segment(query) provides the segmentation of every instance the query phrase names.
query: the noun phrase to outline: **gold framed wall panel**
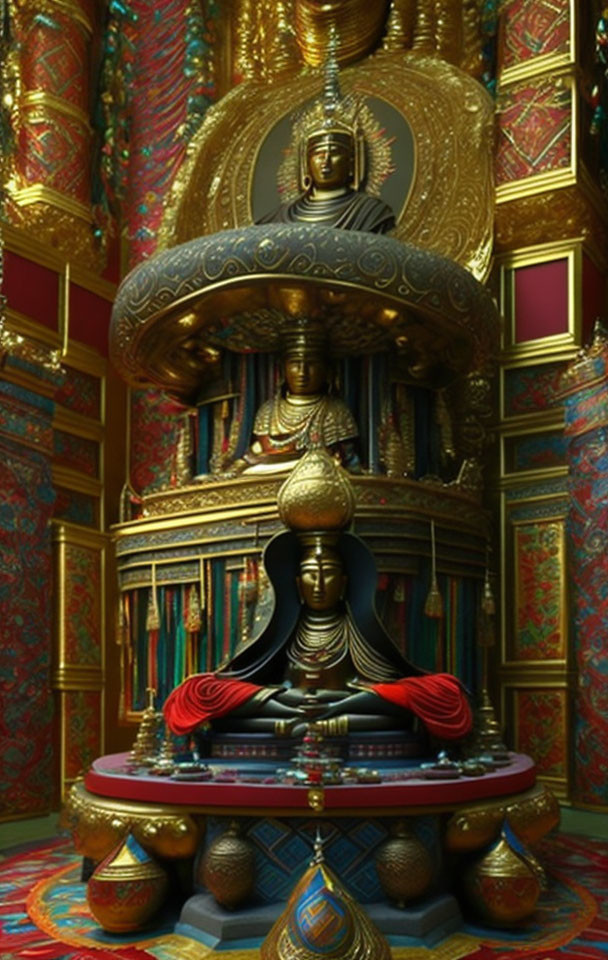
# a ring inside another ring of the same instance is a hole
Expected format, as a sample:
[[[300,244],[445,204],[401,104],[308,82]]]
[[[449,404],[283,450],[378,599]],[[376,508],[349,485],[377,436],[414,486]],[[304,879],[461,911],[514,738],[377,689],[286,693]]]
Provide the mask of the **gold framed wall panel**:
[[[497,78],[499,91],[510,84],[564,68],[574,66],[576,62],[578,23],[576,4],[576,0],[568,0],[569,27],[568,50],[531,57],[526,60],[500,70]],[[501,31],[501,43],[504,39],[504,25]],[[508,9],[505,14],[508,16]]]
[[[566,456],[566,440],[563,429],[563,419],[554,417],[539,424],[525,424],[500,430],[500,475],[501,483],[506,480],[529,480],[550,478],[563,475],[567,469]]]
[[[501,669],[517,666],[524,670],[543,669],[550,663],[567,670],[572,658],[569,637],[565,521],[566,505],[563,497],[558,500],[553,496],[508,502],[508,491],[501,492],[501,541],[503,546],[501,561]],[[541,476],[539,482],[548,479]]]
[[[538,779],[547,784],[559,798],[569,798],[571,788],[573,759],[569,732],[572,725],[572,687],[570,678],[544,680],[540,677],[523,680],[504,679],[501,683],[501,709],[505,724],[507,740],[516,751],[529,754],[536,761]]]
[[[509,106],[509,97],[513,101],[519,94],[523,94],[527,88],[534,89],[534,94],[539,95],[543,90],[552,93],[561,90],[566,92],[567,107],[564,111],[564,117],[568,118],[567,128],[570,144],[565,163],[549,169],[500,182],[496,185],[496,204],[500,205],[509,201],[576,184],[579,164],[578,109],[576,76],[573,66],[562,70],[531,76],[524,80],[500,88],[497,101],[497,119],[499,130],[501,125],[502,108]],[[540,165],[543,154],[542,148],[537,157],[531,156],[527,159],[530,171]],[[521,114],[530,116],[534,105],[531,101]],[[497,175],[500,175],[500,151],[498,157]],[[514,136],[512,130],[508,138],[509,142],[514,143]],[[552,143],[554,144],[561,131],[558,130]],[[505,129],[509,129],[505,123]]]
[[[575,358],[578,349],[573,345],[556,352],[548,358],[535,356],[505,360],[500,364],[499,375],[499,425],[501,430],[523,428],[527,426],[551,426],[557,423],[563,424],[563,403],[559,394],[559,383],[561,375],[568,363]],[[512,383],[516,378],[520,378],[520,384]]]
[[[82,768],[86,768],[93,758],[104,752],[105,729],[106,614],[105,610],[107,535],[69,523],[53,521],[55,605],[55,644],[51,682],[57,697],[57,741],[59,760],[59,789],[62,797]]]
[[[500,292],[500,309],[506,321],[503,330],[502,359],[504,364],[511,366],[515,360],[526,358],[560,358],[582,343],[582,291],[583,247],[580,239],[540,245],[513,251],[497,258]],[[565,261],[567,282],[567,313],[566,328],[563,332],[531,340],[517,341],[516,328],[517,318],[515,308],[516,297],[515,286],[517,270]]]

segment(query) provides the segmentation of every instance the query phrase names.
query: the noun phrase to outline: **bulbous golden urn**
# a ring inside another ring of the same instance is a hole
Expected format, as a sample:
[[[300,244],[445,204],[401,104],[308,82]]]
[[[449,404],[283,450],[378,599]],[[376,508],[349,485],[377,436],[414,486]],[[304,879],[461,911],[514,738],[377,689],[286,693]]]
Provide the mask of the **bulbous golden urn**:
[[[255,878],[255,858],[253,845],[239,834],[239,827],[234,821],[225,833],[211,843],[204,855],[199,873],[199,879],[221,905],[229,909],[235,908],[248,899],[252,891]]]
[[[515,852],[503,829],[499,838],[487,852],[468,867],[463,877],[463,886],[466,897],[478,918],[492,925],[500,927],[511,927],[517,925],[526,919],[534,912],[541,889],[539,877],[522,856]]]
[[[406,902],[424,894],[433,880],[433,864],[431,856],[424,845],[401,820],[396,826],[391,837],[380,845],[376,854],[376,868],[382,889],[387,897],[395,902],[398,907],[404,907]]]
[[[87,900],[92,914],[104,930],[114,933],[125,933],[139,930],[146,925],[163,903],[168,889],[168,877],[163,867],[143,849],[130,833],[122,844],[108,855],[95,869],[88,882],[87,889]]]

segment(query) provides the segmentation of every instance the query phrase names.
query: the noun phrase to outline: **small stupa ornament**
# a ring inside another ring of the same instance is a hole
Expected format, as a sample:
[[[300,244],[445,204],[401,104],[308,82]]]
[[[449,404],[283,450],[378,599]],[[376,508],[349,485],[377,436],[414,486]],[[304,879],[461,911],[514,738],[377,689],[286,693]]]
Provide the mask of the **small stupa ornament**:
[[[323,447],[316,447],[311,449],[302,457],[280,489],[277,498],[279,514],[283,522],[294,531],[341,531],[351,523],[355,510],[355,496],[347,473]]]
[[[363,910],[342,886],[337,877],[324,862],[321,836],[317,830],[314,855],[309,867],[295,888],[284,911],[274,924],[261,947],[260,960],[311,960],[315,957],[325,956],[337,960],[389,960],[391,955],[388,943]]]

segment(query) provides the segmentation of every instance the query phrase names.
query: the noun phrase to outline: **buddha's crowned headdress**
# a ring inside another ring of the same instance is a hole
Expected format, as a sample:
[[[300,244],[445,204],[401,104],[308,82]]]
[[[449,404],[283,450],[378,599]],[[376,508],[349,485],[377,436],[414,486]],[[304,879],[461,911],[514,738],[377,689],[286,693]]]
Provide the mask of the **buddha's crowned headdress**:
[[[328,46],[328,52],[324,67],[324,86],[322,96],[306,111],[297,124],[300,154],[300,179],[303,187],[308,187],[308,152],[318,145],[332,140],[347,144],[352,153],[351,183],[354,189],[358,189],[365,175],[365,143],[363,131],[359,123],[360,102],[354,97],[343,97],[340,89],[339,68],[336,55],[337,45],[337,34],[333,31]]]

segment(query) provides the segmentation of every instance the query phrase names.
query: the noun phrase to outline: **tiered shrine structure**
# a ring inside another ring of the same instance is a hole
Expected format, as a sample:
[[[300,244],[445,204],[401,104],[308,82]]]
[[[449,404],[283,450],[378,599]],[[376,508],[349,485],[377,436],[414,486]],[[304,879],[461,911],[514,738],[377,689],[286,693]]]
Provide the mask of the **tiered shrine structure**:
[[[522,845],[538,841],[556,822],[556,803],[535,781],[534,762],[503,747],[488,694],[487,651],[493,636],[488,515],[483,505],[484,420],[491,412],[491,377],[500,326],[495,304],[486,287],[492,238],[491,102],[479,83],[450,64],[389,50],[339,72],[335,34],[322,69],[267,83],[245,83],[228,95],[203,124],[166,214],[164,251],[142,264],[124,280],[114,308],[113,360],[131,384],[156,384],[182,405],[170,486],[138,499],[125,492],[123,519],[116,529],[120,592],[118,621],[125,716],[143,710],[151,688],[171,733],[186,739],[144,757],[149,728],[134,754],[99,758],[67,804],[80,851],[97,862],[129,833],[151,854],[170,860],[193,860],[193,880],[176,929],[217,949],[261,947],[263,957],[379,957],[404,944],[436,942],[459,926],[458,858],[467,857],[467,896],[479,915],[496,923],[516,923],[531,912],[540,889],[537,863]],[[155,724],[154,703],[146,711],[148,726]]]

